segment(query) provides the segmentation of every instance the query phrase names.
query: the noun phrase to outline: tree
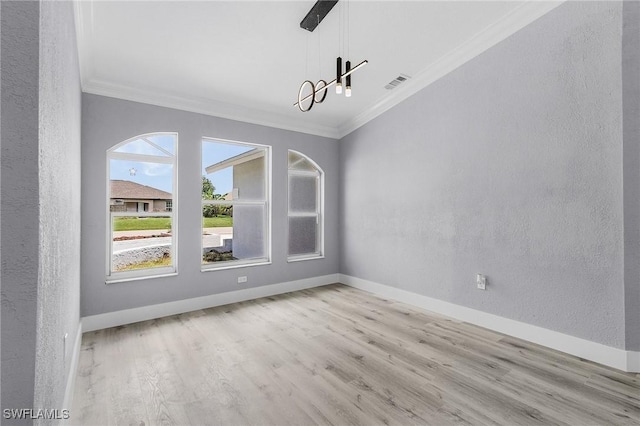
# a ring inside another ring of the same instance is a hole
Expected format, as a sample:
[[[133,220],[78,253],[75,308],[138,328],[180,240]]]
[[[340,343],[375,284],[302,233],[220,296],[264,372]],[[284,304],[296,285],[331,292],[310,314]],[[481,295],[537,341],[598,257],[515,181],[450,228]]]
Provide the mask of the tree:
[[[209,179],[204,176],[202,178],[202,198],[205,200],[223,200],[224,196],[220,194],[215,194],[215,187]],[[204,205],[203,208],[203,217],[214,217],[224,213],[225,206],[215,205]]]
[[[206,200],[209,200],[214,199],[215,186],[212,183],[207,177],[203,175],[202,178],[202,198]]]

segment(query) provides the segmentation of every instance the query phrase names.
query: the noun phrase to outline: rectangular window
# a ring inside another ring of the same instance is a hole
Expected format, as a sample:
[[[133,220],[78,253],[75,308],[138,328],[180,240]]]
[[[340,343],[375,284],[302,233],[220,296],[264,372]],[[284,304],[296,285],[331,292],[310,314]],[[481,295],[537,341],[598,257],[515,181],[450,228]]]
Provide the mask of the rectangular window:
[[[270,147],[260,145],[211,139],[203,139],[202,147],[202,269],[207,270],[225,267],[269,262],[269,205]]]

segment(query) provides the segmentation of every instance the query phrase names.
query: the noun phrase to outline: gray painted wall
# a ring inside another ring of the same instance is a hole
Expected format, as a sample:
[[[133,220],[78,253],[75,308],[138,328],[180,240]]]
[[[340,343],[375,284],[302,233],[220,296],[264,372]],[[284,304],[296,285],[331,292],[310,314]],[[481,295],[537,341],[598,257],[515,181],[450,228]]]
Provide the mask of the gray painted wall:
[[[568,2],[344,138],[340,143],[341,191],[340,201],[341,273],[358,277],[620,348],[625,346],[624,277],[622,86],[621,75],[622,3]],[[488,290],[475,289],[475,273],[488,275]]]
[[[35,397],[34,407],[39,408],[61,407],[74,343],[79,325],[80,295],[80,234],[81,116],[81,92],[72,2],[42,1],[40,8],[39,159],[39,202],[40,210],[39,231],[40,235],[39,252],[40,262],[38,284],[38,306],[36,356]],[[63,341],[64,333],[68,334],[67,345]]]
[[[2,276],[2,408],[61,408],[70,362],[71,348],[79,326],[80,232],[80,87],[72,5],[67,2],[2,2],[2,141]],[[63,352],[63,337],[66,332],[70,335],[66,360]],[[24,425],[30,421],[15,421]]]
[[[85,316],[265,285],[337,273],[338,269],[338,144],[335,140],[160,107],[94,95],[84,94],[82,117],[82,271],[81,314]],[[157,131],[178,132],[178,201],[173,203],[178,209],[178,276],[149,279],[105,285],[106,240],[106,150],[117,143],[136,135]],[[201,140],[202,136],[262,144],[272,146],[272,264],[268,265],[206,272],[201,272],[201,208]],[[286,237],[287,215],[287,149],[294,149],[309,155],[326,171],[326,258],[287,264],[287,241]],[[236,284],[239,275],[247,275],[247,284]]]
[[[39,4],[34,2],[4,2],[0,3],[2,11],[1,36],[2,73],[1,77],[2,97],[1,135],[2,139],[1,175],[2,195],[0,199],[2,213],[2,249],[1,328],[2,408],[27,408],[32,406],[34,397],[37,309],[38,257],[39,246],[38,229],[39,212],[38,195],[38,98]],[[4,425],[12,422],[3,420]]]
[[[623,115],[624,195],[625,264],[625,303],[626,325],[626,349],[640,351],[640,190],[640,8],[640,1],[624,1],[623,6],[622,66]]]

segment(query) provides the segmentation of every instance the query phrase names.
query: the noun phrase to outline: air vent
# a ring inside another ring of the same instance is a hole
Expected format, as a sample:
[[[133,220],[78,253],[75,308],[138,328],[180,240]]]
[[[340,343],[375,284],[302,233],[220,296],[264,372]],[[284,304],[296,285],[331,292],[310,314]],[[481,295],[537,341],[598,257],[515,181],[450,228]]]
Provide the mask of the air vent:
[[[405,82],[412,77],[409,76],[404,74],[400,74],[399,76],[394,79],[385,86],[385,89],[390,90],[394,89],[401,84]]]

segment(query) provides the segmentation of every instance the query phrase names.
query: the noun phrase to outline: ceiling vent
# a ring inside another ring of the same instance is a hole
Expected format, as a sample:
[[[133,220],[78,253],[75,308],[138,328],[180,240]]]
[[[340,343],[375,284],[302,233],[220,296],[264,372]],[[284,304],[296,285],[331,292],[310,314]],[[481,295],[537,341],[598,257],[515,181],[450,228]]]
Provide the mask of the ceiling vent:
[[[385,89],[389,90],[393,90],[394,89],[401,84],[405,82],[412,77],[409,76],[404,74],[400,74],[399,76],[394,79],[385,86]]]

